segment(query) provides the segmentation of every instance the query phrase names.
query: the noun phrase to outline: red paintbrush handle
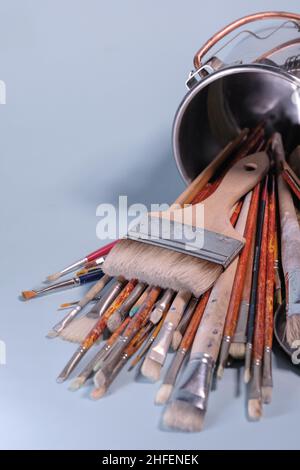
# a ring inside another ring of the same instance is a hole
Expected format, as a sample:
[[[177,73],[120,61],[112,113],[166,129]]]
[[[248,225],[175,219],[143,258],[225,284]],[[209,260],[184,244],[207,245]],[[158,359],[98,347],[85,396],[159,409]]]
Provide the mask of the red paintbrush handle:
[[[86,258],[88,262],[93,261],[96,259],[107,255],[115,245],[118,241],[119,240],[115,241],[114,241],[95,251],[86,256]]]
[[[274,267],[275,253],[275,245],[276,223],[276,205],[275,184],[275,180],[273,176],[272,181],[271,193],[269,197],[269,216],[268,239],[267,266],[266,298],[265,317],[265,347],[272,348],[273,334],[274,295],[275,275]]]

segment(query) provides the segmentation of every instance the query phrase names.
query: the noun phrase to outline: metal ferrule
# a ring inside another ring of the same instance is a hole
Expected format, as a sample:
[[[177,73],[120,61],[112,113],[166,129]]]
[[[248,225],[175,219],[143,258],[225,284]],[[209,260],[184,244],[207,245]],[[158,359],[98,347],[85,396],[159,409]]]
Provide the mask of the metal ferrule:
[[[251,368],[252,349],[252,345],[251,343],[247,343],[246,345],[245,360],[245,369],[246,369],[250,370]]]
[[[111,287],[113,288],[109,289],[91,310],[91,311],[87,313],[87,317],[89,318],[96,319],[100,318],[107,309],[119,294],[121,291],[123,287],[123,283],[122,283],[118,281]]]
[[[57,379],[57,382],[62,382],[67,379],[70,374],[74,369],[85,354],[87,351],[87,349],[80,346],[68,362],[60,374]]]
[[[104,347],[102,347],[90,361],[82,370],[78,375],[80,377],[84,377],[85,380],[89,379],[93,374],[93,373],[95,370],[96,365],[100,362],[101,365],[101,360],[103,353]]]
[[[80,281],[78,277],[76,277],[74,278],[56,283],[49,286],[35,291],[38,294],[36,295],[40,295],[53,291],[55,291],[62,288],[71,287],[75,287],[76,285],[80,285]]]
[[[99,357],[94,361],[93,371],[95,372],[100,369],[102,365],[108,357],[111,350],[112,346],[108,344],[106,344],[101,350],[99,353]]]
[[[249,385],[249,391],[248,398],[251,399],[261,399],[261,369],[262,365],[260,360],[255,360],[252,365],[252,369],[251,378]]]
[[[175,399],[176,399],[188,402],[197,408],[205,412],[207,408],[209,394],[211,386],[215,362],[212,357],[205,353],[201,353],[196,355],[189,361],[185,375],[185,380],[176,393]]]
[[[224,369],[225,367],[228,359],[230,346],[231,344],[231,339],[233,339],[229,336],[224,336],[222,340],[219,363]]]
[[[161,299],[157,302],[156,303],[152,313],[157,312],[159,312],[158,318],[159,319],[155,322],[158,323],[165,311],[168,309],[174,295],[174,291],[171,289],[167,289],[164,293]]]
[[[246,336],[246,332],[248,319],[249,307],[249,302],[245,301],[242,301],[240,305],[237,327],[236,326],[236,331],[233,337],[232,342],[245,344],[247,339]]]
[[[62,320],[53,327],[53,330],[57,332],[59,334],[78,314],[82,309],[83,308],[79,305],[78,305],[70,311]]]
[[[130,294],[122,304],[117,310],[121,316],[123,319],[127,313],[133,306],[140,297],[146,287],[146,284],[142,283],[138,283]]]
[[[121,336],[118,339],[110,349],[108,355],[105,354],[105,361],[102,357],[102,363],[100,366],[102,372],[106,377],[110,375],[115,367],[119,360],[121,355],[129,341],[129,337]]]
[[[79,266],[80,267],[88,262],[88,260],[86,257],[80,260],[79,260],[72,264],[60,271],[60,274],[61,276],[76,270]]]
[[[192,296],[185,310],[177,328],[178,331],[182,334],[184,333],[187,327],[194,312],[198,302],[198,298]]]
[[[167,322],[163,324],[163,325],[149,353],[149,358],[157,362],[162,365],[164,364],[166,357],[168,351],[172,340],[174,330],[175,330],[173,322]]]
[[[270,348],[266,347],[264,352],[263,367],[262,386],[265,387],[273,387],[272,368],[272,352]]]
[[[179,372],[186,356],[187,350],[185,349],[179,349],[174,356],[174,357],[168,370],[164,378],[163,383],[164,384],[174,385],[176,381]]]

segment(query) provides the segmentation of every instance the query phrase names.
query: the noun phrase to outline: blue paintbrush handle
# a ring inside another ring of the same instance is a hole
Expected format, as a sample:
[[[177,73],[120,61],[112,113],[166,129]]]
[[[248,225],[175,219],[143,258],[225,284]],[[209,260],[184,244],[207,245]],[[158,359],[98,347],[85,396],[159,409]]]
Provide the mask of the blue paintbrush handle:
[[[80,279],[80,283],[81,285],[99,280],[100,279],[103,277],[104,273],[103,271],[99,269],[79,276],[77,277]]]

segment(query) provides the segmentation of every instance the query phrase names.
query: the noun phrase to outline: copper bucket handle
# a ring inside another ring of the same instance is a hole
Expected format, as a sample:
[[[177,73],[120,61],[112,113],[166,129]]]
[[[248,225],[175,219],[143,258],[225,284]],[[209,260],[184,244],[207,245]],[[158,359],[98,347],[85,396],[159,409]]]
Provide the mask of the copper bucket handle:
[[[227,35],[236,29],[246,24],[256,21],[270,19],[285,19],[294,21],[300,24],[300,14],[286,12],[274,11],[263,12],[257,13],[243,17],[231,23],[222,29],[209,39],[197,52],[194,57],[194,65],[197,70],[204,64],[202,62],[204,57],[210,49],[214,46]]]

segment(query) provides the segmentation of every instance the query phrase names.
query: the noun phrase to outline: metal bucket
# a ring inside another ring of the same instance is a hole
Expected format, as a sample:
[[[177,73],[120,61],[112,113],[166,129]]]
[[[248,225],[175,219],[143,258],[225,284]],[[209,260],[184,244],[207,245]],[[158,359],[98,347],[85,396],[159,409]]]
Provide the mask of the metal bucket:
[[[173,149],[178,168],[184,180],[188,183],[196,177],[202,169],[210,163],[219,151],[245,127],[253,127],[264,120],[267,133],[278,131],[283,134],[285,147],[288,152],[300,142],[300,14],[281,12],[263,12],[244,17],[232,23],[217,33],[202,46],[194,57],[195,70],[190,73],[186,85],[189,91],[178,108],[173,125]],[[242,30],[229,40],[215,53],[204,62],[204,56],[230,33],[253,21],[275,20],[278,25],[262,29],[257,32]],[[232,58],[222,59],[219,54],[242,35],[244,39],[233,49]]]

